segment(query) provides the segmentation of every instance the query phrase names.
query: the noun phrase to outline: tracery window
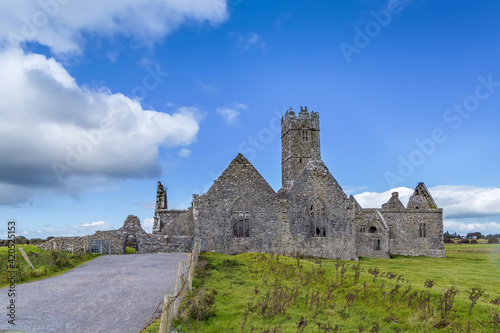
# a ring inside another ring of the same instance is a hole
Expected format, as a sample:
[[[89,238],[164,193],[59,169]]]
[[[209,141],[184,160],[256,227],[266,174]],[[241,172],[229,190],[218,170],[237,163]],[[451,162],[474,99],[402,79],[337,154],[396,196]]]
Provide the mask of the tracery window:
[[[326,237],[326,213],[324,204],[318,199],[315,199],[311,204],[309,211],[309,218],[311,237]]]
[[[233,205],[231,220],[232,221],[233,237],[237,237],[239,238],[246,237],[250,237],[251,221],[250,206],[246,200],[242,196],[236,199]]]

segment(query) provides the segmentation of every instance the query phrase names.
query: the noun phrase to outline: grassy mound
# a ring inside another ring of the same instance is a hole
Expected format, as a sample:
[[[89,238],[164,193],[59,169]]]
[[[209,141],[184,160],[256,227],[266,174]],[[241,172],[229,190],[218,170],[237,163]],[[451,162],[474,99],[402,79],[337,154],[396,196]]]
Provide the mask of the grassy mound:
[[[500,310],[500,245],[451,244],[446,246],[447,258],[406,257],[400,256],[390,259],[362,258],[359,262],[285,257],[274,255],[249,253],[233,256],[210,253],[203,253],[197,268],[194,292],[186,296],[181,309],[181,316],[175,323],[176,330],[183,332],[360,332],[420,332],[424,331],[459,332],[493,332],[494,328],[500,329],[498,314]]]

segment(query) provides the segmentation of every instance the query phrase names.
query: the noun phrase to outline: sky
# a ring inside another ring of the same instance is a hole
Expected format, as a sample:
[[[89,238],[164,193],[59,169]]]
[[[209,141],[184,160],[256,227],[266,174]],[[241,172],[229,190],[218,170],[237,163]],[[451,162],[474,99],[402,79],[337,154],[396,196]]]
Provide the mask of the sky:
[[[238,153],[244,154],[277,192],[281,186],[280,118],[290,107],[297,112],[303,106],[319,113],[322,159],[348,195],[354,195],[363,208],[380,207],[397,190],[405,206],[417,183],[423,181],[444,213],[444,230],[464,234],[468,232],[500,233],[500,130],[500,37],[499,2],[487,0],[371,0],[318,1],[286,0],[33,0],[20,2],[0,1],[0,211],[0,237],[6,237],[7,221],[16,220],[18,233],[28,238],[83,235],[121,227],[128,215],[138,215],[145,230],[152,230],[157,181],[168,187],[168,208],[184,209],[191,205],[192,194],[204,194]]]

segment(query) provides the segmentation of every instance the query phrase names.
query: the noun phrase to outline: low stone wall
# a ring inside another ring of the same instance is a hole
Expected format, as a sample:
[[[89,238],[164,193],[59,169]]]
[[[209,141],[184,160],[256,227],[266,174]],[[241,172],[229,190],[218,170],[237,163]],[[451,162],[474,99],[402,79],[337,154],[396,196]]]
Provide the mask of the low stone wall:
[[[38,246],[45,250],[50,250],[55,249],[65,251],[72,251],[74,248],[74,251],[81,251],[88,250],[88,241],[86,236],[84,237],[57,237],[50,240]]]
[[[120,229],[107,231],[96,231],[92,236],[76,237],[57,237],[42,244],[40,247],[46,250],[54,249],[66,251],[88,251],[90,240],[102,240],[104,243],[104,253],[108,253],[110,248],[112,254],[125,254],[125,244],[129,236],[134,236],[137,244],[137,253],[177,252],[188,252],[192,250],[193,237],[189,236],[182,236],[156,235],[150,234],[143,230],[140,224],[140,220],[135,216],[129,215],[124,224]]]

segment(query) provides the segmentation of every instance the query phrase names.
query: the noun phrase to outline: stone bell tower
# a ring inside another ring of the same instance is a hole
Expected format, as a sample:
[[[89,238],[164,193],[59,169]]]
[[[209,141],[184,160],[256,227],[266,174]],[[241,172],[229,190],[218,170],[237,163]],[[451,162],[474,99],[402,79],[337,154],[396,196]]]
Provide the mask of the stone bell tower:
[[[311,152],[315,151],[320,157],[319,117],[318,113],[313,111],[309,113],[306,107],[301,107],[297,116],[290,106],[290,108],[283,117],[281,121],[282,153],[282,189],[286,190],[290,189],[308,162],[311,158]]]

